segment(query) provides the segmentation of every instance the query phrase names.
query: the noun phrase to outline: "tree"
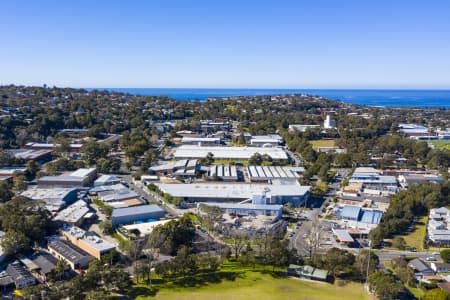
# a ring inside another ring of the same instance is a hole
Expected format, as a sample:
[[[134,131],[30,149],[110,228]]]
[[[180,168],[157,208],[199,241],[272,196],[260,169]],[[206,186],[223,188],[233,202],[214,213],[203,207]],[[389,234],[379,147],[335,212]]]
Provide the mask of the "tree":
[[[385,273],[381,271],[378,271],[369,276],[368,282],[370,290],[375,293],[380,300],[393,300],[397,299],[399,295],[404,289],[402,283],[396,282],[394,277]]]
[[[171,254],[176,253],[179,248],[183,245],[189,247],[191,246],[195,235],[195,228],[191,220],[188,216],[184,215],[180,219],[176,220],[172,220],[162,225],[155,227],[152,233],[149,237],[147,244],[147,248],[151,248],[160,249],[160,253]]]
[[[333,274],[334,278],[339,274],[345,270],[354,263],[355,259],[354,255],[347,251],[334,247],[327,251],[327,252],[323,257],[323,262],[325,267]]]
[[[245,145],[246,143],[245,137],[243,133],[241,132],[238,139],[238,144],[241,145]]]
[[[368,250],[363,250],[355,257],[354,268],[355,272],[357,276],[356,277],[361,280],[365,280],[367,275],[367,269],[369,263],[368,275],[372,274],[376,269],[379,263],[379,259],[377,255],[374,253]],[[369,252],[370,254],[370,261],[368,261],[369,259]]]
[[[106,158],[106,154],[107,155],[109,150],[107,146],[96,142],[89,142],[83,146],[83,155],[88,165],[91,165],[95,163],[98,159],[102,158]]]
[[[40,168],[39,164],[36,162],[32,160],[29,160],[26,165],[26,169],[25,173],[26,177],[30,180],[34,179],[36,175]]]
[[[0,181],[0,202],[6,202],[10,200],[13,196],[14,194],[11,190],[11,188],[9,184],[5,181]]]
[[[401,250],[405,249],[406,243],[403,237],[399,236],[397,236],[393,239],[392,240],[392,246]]]
[[[199,204],[199,209],[201,213],[199,216],[201,220],[201,221],[204,225],[209,231],[212,231],[215,223],[219,221],[222,217],[222,212],[219,207],[202,204]]]
[[[200,165],[208,166],[214,163],[215,159],[214,158],[214,154],[212,152],[208,152],[205,158],[200,159],[199,162]]]
[[[12,254],[31,247],[33,242],[41,240],[46,235],[49,228],[50,214],[41,204],[35,201],[31,201],[24,197],[19,196],[0,206],[0,225],[11,244]],[[15,239],[17,242],[17,246],[12,245]]]
[[[249,238],[248,237],[246,234],[238,232],[239,231],[233,230],[230,236],[231,242],[231,247],[234,251],[235,257],[237,260],[242,250],[247,243]]]
[[[263,160],[263,158],[261,154],[257,152],[256,153],[252,155],[249,159],[249,164],[252,165],[256,165],[258,166],[262,164]]]
[[[58,275],[59,276],[59,280],[61,280],[68,265],[67,261],[63,259],[59,259],[57,262],[57,263],[54,270]]]
[[[9,231],[6,231],[0,243],[2,247],[5,254],[9,255],[16,254],[21,251],[25,249],[29,246],[31,242],[30,239],[21,232],[16,231],[12,230],[7,230]]]
[[[26,181],[26,179],[24,175],[16,175],[13,180],[14,184],[14,189],[18,191],[22,191],[26,190],[28,185]]]
[[[446,262],[449,262],[450,260],[450,249],[444,249],[440,251],[440,255],[442,259]]]

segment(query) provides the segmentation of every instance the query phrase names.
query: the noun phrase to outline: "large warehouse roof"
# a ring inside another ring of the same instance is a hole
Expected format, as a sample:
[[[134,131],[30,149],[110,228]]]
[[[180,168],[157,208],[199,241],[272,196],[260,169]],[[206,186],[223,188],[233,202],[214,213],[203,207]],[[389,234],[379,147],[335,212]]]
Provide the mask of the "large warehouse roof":
[[[158,206],[156,205],[142,205],[140,206],[131,207],[125,208],[121,208],[113,209],[112,216],[113,218],[116,217],[130,216],[149,213],[156,212],[164,212],[164,210]]]
[[[165,184],[159,183],[158,186],[162,191],[175,197],[206,198],[218,198],[222,199],[226,198],[231,199],[246,199],[251,198],[255,194],[261,194],[267,191],[271,196],[303,196],[310,190],[310,186],[302,186],[296,183],[286,184],[256,184],[234,183],[205,183],[183,184]]]
[[[175,158],[202,158],[206,157],[208,153],[212,153],[214,156],[214,158],[223,159],[243,159],[247,160],[251,157],[256,153],[264,154],[269,155],[272,159],[281,160],[288,160],[287,154],[281,148],[249,147],[231,147],[213,146],[209,147],[205,146],[189,145],[182,145],[175,150],[174,155]]]

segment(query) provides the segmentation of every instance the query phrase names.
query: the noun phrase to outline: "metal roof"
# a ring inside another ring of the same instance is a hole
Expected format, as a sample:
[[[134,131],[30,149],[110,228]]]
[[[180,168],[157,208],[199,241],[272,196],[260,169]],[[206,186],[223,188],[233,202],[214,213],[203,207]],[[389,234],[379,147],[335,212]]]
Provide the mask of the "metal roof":
[[[140,205],[142,206],[138,206],[123,208],[119,208],[113,209],[112,216],[113,218],[116,217],[132,216],[133,215],[149,213],[156,212],[165,212],[163,209],[156,205]]]
[[[223,209],[238,209],[259,210],[263,210],[278,211],[282,209],[284,207],[281,205],[268,204],[264,204],[238,203],[234,203],[214,202],[209,202],[204,204],[211,206],[216,206]]]
[[[85,177],[89,176],[93,173],[96,172],[96,168],[80,168],[70,174],[70,176],[79,177]]]
[[[176,149],[174,153],[174,157],[179,158],[202,158],[207,157],[208,153],[212,153],[215,158],[230,159],[244,159],[246,160],[253,156],[256,153],[265,154],[269,156],[273,159],[279,159],[284,160],[288,159],[287,154],[280,148],[251,147],[234,147],[214,146],[206,147],[208,146],[186,145],[182,145]]]
[[[360,222],[371,224],[379,224],[381,220],[381,218],[383,214],[381,211],[371,210],[363,210],[363,213]]]
[[[290,182],[286,184],[264,184],[232,183],[204,183],[182,184],[171,184],[157,183],[158,187],[163,191],[175,197],[219,198],[238,199],[249,199],[255,194],[260,194],[266,192],[272,196],[303,196],[310,191],[310,186],[302,186],[295,182]]]
[[[110,182],[118,182],[121,180],[115,175],[110,175],[104,174],[106,175],[102,175],[96,180],[95,180],[94,184],[102,184]]]
[[[349,243],[353,242],[354,240],[349,233],[345,230],[336,229],[332,229],[333,233],[336,235],[339,240],[339,241]]]
[[[361,207],[357,206],[355,206],[347,205],[343,207],[340,214],[342,218],[358,220],[361,212]]]
[[[85,215],[89,212],[89,208],[88,208],[86,203],[82,200],[79,200],[74,203],[58,213],[54,218],[53,220],[71,223],[76,223]]]

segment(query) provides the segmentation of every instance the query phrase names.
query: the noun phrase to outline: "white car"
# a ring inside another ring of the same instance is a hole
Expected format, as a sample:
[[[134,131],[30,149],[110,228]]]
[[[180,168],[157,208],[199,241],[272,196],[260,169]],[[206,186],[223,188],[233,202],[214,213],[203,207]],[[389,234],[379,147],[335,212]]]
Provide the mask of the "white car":
[[[437,260],[434,256],[430,256],[426,258],[426,261],[436,261]]]

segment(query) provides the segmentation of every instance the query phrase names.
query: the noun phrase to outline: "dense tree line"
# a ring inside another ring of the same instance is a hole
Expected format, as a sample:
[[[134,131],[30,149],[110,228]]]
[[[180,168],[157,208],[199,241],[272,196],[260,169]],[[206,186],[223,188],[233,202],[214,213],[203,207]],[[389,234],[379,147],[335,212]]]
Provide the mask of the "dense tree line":
[[[48,232],[49,228],[50,216],[49,212],[39,203],[27,199],[19,196],[11,200],[0,206],[0,228],[6,233],[1,241],[1,245],[6,254],[15,254],[31,248],[35,242],[38,242],[42,240]]]
[[[48,285],[42,284],[26,288],[22,291],[26,299],[42,299],[40,298],[60,300],[61,299],[90,299],[94,300],[101,299],[111,299],[111,292],[113,289],[124,293],[132,284],[128,273],[124,271],[121,267],[113,265],[109,265],[107,260],[103,261],[96,260],[91,262],[87,271],[80,274],[68,281],[58,281]]]
[[[425,215],[431,208],[450,205],[450,183],[446,181],[440,184],[424,182],[410,186],[407,190],[403,190],[392,196],[389,208],[383,215],[381,222],[378,227],[370,232],[370,237],[372,241],[372,245],[376,247],[382,244],[383,239],[391,237],[394,235],[402,233],[410,226],[415,216]]]

